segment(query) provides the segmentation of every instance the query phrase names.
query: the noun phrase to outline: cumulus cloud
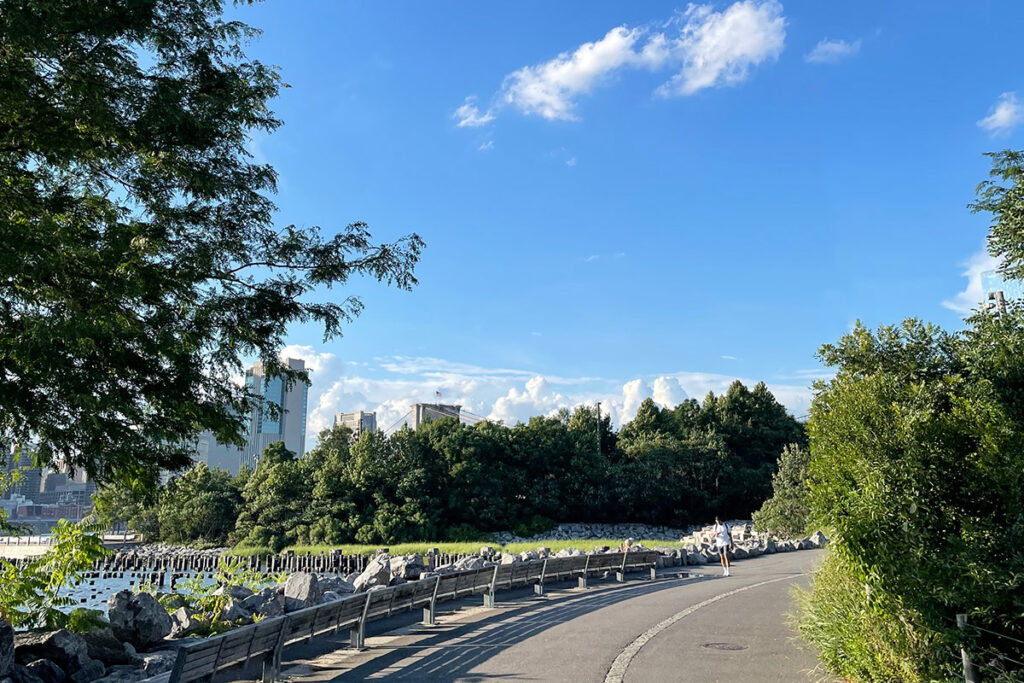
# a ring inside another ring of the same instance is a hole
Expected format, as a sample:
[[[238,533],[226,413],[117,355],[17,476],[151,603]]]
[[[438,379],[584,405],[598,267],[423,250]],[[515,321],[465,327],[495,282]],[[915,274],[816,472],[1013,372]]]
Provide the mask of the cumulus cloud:
[[[1024,119],[1024,109],[1018,101],[1014,92],[1005,92],[1000,95],[995,105],[991,108],[988,116],[978,121],[976,125],[994,135],[1008,133],[1021,123]]]
[[[836,63],[847,57],[853,56],[859,52],[861,45],[861,39],[850,42],[839,39],[826,39],[820,41],[804,58],[805,62],[819,64],[831,64]]]
[[[741,0],[718,12],[710,5],[690,5],[684,13],[664,25],[674,31],[655,31],[648,27],[615,26],[598,40],[584,43],[545,62],[520,68],[505,77],[495,99],[495,107],[510,106],[527,115],[536,115],[549,120],[575,120],[578,99],[613,80],[615,76],[626,71],[670,69],[677,72],[655,92],[664,97],[691,95],[705,88],[735,84],[746,80],[752,67],[777,58],[784,47],[785,25],[781,4],[775,0]],[[481,114],[471,97],[454,112],[460,126],[482,126],[495,119],[495,109]]]
[[[963,265],[964,269],[962,275],[968,280],[965,289],[949,299],[942,301],[942,307],[964,314],[968,314],[978,307],[984,297],[984,292],[981,279],[982,272],[996,269],[1000,263],[984,249],[970,257]]]
[[[289,355],[306,359],[312,369],[307,433],[313,436],[332,425],[334,413],[361,410],[377,412],[378,427],[384,430],[400,424],[414,402],[459,404],[467,412],[511,425],[537,415],[552,415],[565,408],[601,403],[602,414],[609,416],[618,427],[632,419],[643,400],[650,397],[662,407],[672,407],[689,397],[702,398],[710,391],[722,394],[736,378],[753,387],[756,380],[715,373],[677,372],[633,378],[568,377],[541,374],[528,370],[500,367],[488,367],[427,357],[382,357],[369,364],[341,363],[334,355],[306,346],[291,346],[286,350]],[[801,415],[807,412],[811,397],[806,381],[794,376],[792,384],[770,383],[769,387],[792,414]],[[442,392],[442,398],[436,398],[435,391]]]
[[[480,127],[485,125],[492,121],[494,116],[490,110],[483,112],[477,107],[475,97],[470,96],[465,99],[464,103],[455,110],[453,117],[456,121],[457,127]]]

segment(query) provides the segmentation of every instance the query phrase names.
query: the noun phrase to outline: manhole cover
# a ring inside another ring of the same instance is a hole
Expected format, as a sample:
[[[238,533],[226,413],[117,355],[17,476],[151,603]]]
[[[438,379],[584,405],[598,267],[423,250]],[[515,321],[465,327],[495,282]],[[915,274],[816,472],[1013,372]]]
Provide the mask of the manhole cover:
[[[710,649],[729,651],[737,651],[747,649],[747,646],[733,643],[706,643],[701,646]]]

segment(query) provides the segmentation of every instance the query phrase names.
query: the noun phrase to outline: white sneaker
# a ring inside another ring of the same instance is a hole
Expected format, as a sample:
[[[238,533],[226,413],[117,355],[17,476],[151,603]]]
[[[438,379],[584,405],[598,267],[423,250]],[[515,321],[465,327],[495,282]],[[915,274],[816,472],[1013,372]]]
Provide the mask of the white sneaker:
[[[730,572],[729,568],[725,568],[724,571],[724,576],[730,576]]]

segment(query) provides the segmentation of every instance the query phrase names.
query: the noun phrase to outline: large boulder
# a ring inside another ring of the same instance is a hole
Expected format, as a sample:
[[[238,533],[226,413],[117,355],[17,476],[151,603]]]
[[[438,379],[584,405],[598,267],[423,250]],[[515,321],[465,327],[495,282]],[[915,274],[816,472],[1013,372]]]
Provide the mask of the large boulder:
[[[296,572],[289,577],[285,585],[284,595],[286,599],[290,598],[302,602],[304,606],[310,606],[319,604],[322,591],[319,586],[318,576],[314,573],[304,572]]]
[[[509,552],[505,552],[501,554],[500,563],[502,565],[506,565],[513,564],[519,562],[519,556]]]
[[[392,577],[409,580],[418,578],[425,568],[422,556],[418,554],[414,553],[408,555],[392,557],[389,561],[389,567]]]
[[[134,656],[126,650],[124,644],[114,636],[111,628],[100,628],[80,635],[86,643],[89,657],[100,661],[106,666],[133,664]]]
[[[165,609],[159,604],[153,596],[145,592],[133,593],[125,590],[114,594],[108,601],[108,617],[115,637],[121,640],[143,648],[160,641],[170,634],[172,627],[172,621]]]
[[[266,588],[253,595],[241,601],[240,606],[253,614],[258,614],[264,617],[275,617],[283,615],[285,611],[285,597],[277,592],[272,588]]]
[[[175,650],[159,650],[142,655],[143,663],[142,667],[147,677],[153,677],[172,670],[177,654]]]
[[[12,683],[43,683],[45,682],[25,666],[17,664],[12,664],[7,672],[5,677],[0,680],[0,682],[5,683],[9,682]]]
[[[47,659],[40,659],[25,665],[26,669],[45,683],[65,683],[67,676],[63,670],[53,662]]]
[[[234,585],[236,586],[222,586],[211,593],[218,596],[227,594],[226,595],[235,600],[243,600],[254,594],[252,593],[254,592],[243,586]]]
[[[48,659],[52,661],[70,676],[93,661],[88,655],[88,646],[81,636],[65,629],[50,632],[34,631],[15,634],[15,660],[23,666],[39,659]]]
[[[92,683],[105,675],[105,668],[103,664],[97,660],[91,659],[74,673],[69,674],[69,679],[74,683]]]
[[[171,615],[172,623],[172,628],[170,634],[171,638],[177,638],[185,636],[191,633],[200,627],[200,622],[194,618],[191,610],[187,607],[180,607]]]
[[[821,531],[816,531],[809,539],[809,540],[814,548],[823,548],[828,544],[829,540]]]
[[[486,560],[479,556],[472,555],[461,558],[451,565],[452,569],[456,571],[462,571],[472,569],[478,569],[484,567],[486,564]]]
[[[0,678],[6,675],[14,661],[14,632],[12,626],[4,620],[0,619]]]
[[[391,579],[390,562],[389,555],[383,554],[377,556],[370,560],[362,573],[357,577],[353,583],[356,592],[363,592],[374,586],[387,586]]]
[[[228,622],[233,623],[245,622],[251,619],[251,613],[240,605],[240,601],[230,600],[223,606],[221,613],[221,619]],[[319,601],[319,594],[316,599]]]
[[[320,578],[319,583],[322,592],[330,591],[339,594],[350,594],[355,592],[355,588],[352,584],[345,580],[340,578]]]

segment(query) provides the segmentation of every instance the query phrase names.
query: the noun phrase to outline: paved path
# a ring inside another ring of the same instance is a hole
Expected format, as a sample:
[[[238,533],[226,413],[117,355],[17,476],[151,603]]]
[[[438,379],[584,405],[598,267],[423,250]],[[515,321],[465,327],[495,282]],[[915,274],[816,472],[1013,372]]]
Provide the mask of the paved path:
[[[743,683],[749,681],[809,681],[817,659],[797,643],[784,615],[793,608],[789,593],[792,584],[806,584],[808,572],[820,563],[821,551],[805,551],[759,557],[737,563],[732,577],[721,577],[718,567],[699,568],[706,576],[686,579],[664,577],[654,581],[635,579],[623,585],[610,582],[593,583],[590,589],[553,588],[542,598],[523,591],[498,594],[498,609],[488,610],[474,606],[443,614],[437,627],[410,625],[367,639],[368,650],[358,653],[343,650],[344,639],[300,646],[285,652],[284,677],[294,682],[313,683],[390,679],[424,681],[595,681],[599,682],[686,681]]]

